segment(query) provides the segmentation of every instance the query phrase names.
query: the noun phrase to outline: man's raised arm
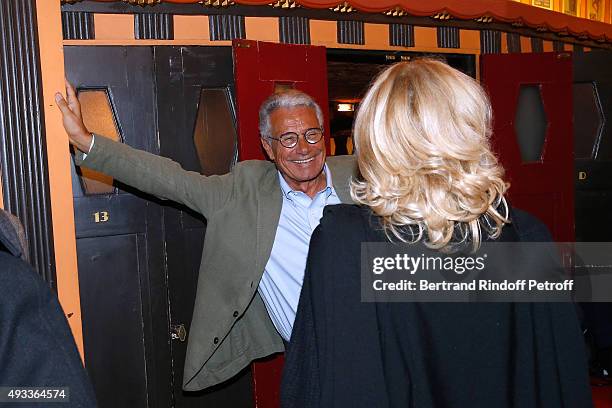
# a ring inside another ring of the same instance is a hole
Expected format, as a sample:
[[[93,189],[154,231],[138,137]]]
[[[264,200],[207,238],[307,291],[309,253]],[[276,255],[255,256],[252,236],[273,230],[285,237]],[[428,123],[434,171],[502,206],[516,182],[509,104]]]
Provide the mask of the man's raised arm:
[[[82,165],[109,175],[121,182],[149,194],[183,204],[207,217],[211,213],[222,207],[230,197],[234,181],[233,174],[206,177],[197,172],[184,170],[179,164],[167,158],[136,149],[122,143],[118,143],[98,135],[94,138],[83,122],[80,105],[74,87],[66,80],[66,99],[58,92],[55,97],[63,118],[63,124],[71,142],[82,154],[77,153],[75,159],[76,165]]]

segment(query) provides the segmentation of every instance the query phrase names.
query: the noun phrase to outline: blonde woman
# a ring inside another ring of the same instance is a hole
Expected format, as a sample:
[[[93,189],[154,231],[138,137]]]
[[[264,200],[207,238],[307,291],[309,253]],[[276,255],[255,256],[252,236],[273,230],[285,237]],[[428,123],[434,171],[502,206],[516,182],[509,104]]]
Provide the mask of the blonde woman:
[[[510,208],[504,197],[508,186],[502,168],[490,148],[491,110],[486,94],[474,80],[438,61],[423,59],[391,66],[379,75],[362,101],[353,129],[361,178],[352,182],[351,193],[356,205],[326,207],[323,219],[312,237],[299,307],[286,359],[281,399],[283,407],[436,407],[469,408],[591,407],[584,348],[573,305],[553,303],[367,303],[361,301],[360,251],[362,242],[407,241],[418,255],[425,248],[445,252],[461,244],[476,249],[485,241],[550,241],[546,227],[530,215]]]

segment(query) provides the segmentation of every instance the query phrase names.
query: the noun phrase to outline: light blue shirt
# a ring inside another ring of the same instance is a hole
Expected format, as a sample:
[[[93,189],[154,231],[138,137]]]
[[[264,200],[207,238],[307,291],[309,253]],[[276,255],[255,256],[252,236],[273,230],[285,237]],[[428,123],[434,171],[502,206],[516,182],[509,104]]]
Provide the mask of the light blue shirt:
[[[295,317],[303,280],[310,239],[314,229],[318,226],[325,206],[341,203],[333,187],[330,172],[326,164],[324,170],[326,175],[327,187],[321,191],[312,199],[303,192],[292,190],[279,172],[279,177],[283,202],[279,221],[270,257],[265,267],[258,289],[273,323],[283,339],[289,342]]]

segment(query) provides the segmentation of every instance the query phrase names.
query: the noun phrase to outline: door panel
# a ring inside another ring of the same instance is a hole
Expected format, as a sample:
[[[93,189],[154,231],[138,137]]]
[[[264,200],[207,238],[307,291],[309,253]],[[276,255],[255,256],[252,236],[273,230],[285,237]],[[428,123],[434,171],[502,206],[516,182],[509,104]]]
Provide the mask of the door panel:
[[[227,47],[195,47],[155,47],[155,71],[161,155],[171,158],[181,164],[185,169],[207,174],[221,174],[229,172],[235,160],[237,148],[233,94],[233,69],[231,48]],[[170,300],[170,325],[177,327],[182,325],[189,334],[198,279],[198,274],[205,234],[206,222],[202,216],[184,207],[168,203],[164,208],[164,223],[166,246],[168,278],[168,292]],[[182,391],[183,370],[187,342],[175,337],[171,340],[174,401],[177,407],[249,407],[253,406],[250,369],[230,381],[206,392],[188,393]]]
[[[612,53],[607,52],[574,53],[574,120],[576,125],[573,130],[577,153],[575,161],[576,217],[576,240],[589,242],[609,241],[609,235],[603,225],[612,225],[612,177],[612,111],[612,79],[608,70],[612,63]]]
[[[325,144],[329,153],[329,110],[328,106],[326,52],[325,47],[269,43],[246,40],[233,40],[237,104],[238,108],[239,159],[244,160],[265,158],[260,142],[260,137],[258,129],[258,111],[262,102],[277,89],[286,87],[299,89],[311,95],[320,106],[324,115]]]
[[[612,65],[612,52],[599,52],[577,53],[573,55],[574,71],[574,137],[577,155],[575,161],[576,211],[575,222],[577,242],[605,242],[610,240],[607,226],[612,225],[612,166],[612,81],[608,68]],[[608,303],[581,303],[583,315],[583,327],[589,340],[587,344],[591,357],[590,365],[594,372],[601,372],[601,368],[605,362],[601,350],[609,346],[612,329],[612,304]],[[593,388],[596,407],[605,406],[604,400],[610,400],[610,390],[606,394],[605,387]]]
[[[262,81],[280,81],[303,82],[308,82],[310,77],[309,68],[309,54],[317,53],[310,47],[295,45],[283,45],[275,43],[257,42],[254,46],[258,47],[258,66],[265,68],[259,70],[259,79]],[[286,64],[281,63],[281,61],[295,62],[288,70]],[[247,42],[241,40],[240,44],[246,44]],[[254,41],[248,41],[253,45]],[[299,61],[304,63],[296,63]]]
[[[130,234],[83,238],[77,239],[79,278],[83,316],[83,329],[85,345],[85,361],[94,386],[100,407],[147,407],[146,377],[141,374],[146,372],[143,335],[140,329],[143,321],[139,276],[146,267],[138,254],[144,252],[145,246],[143,234]],[[111,387],[114,392],[107,392]],[[100,311],[92,313],[96,308]]]
[[[83,172],[73,168],[73,190],[86,367],[93,378],[97,397],[101,407],[167,407],[170,401],[170,356],[168,342],[168,308],[165,278],[163,237],[161,219],[162,213],[156,199],[117,183],[104,194],[86,194],[79,176]],[[157,154],[152,50],[146,47],[68,47],[64,48],[67,78],[82,92],[93,89],[106,91],[114,123],[106,123],[107,128],[115,126],[122,142]],[[102,117],[95,112],[84,112],[85,116]],[[99,125],[90,123],[94,130]],[[88,105],[85,110],[94,109]]]
[[[261,104],[267,97],[280,88],[294,88],[305,92],[314,98],[323,111],[326,149],[329,153],[330,134],[327,78],[326,47],[269,43],[246,40],[233,40],[234,65],[238,113],[239,145],[239,160],[264,159],[263,150],[260,143],[258,110]],[[269,408],[279,406],[279,397],[280,381],[284,359],[282,355],[268,357],[252,364],[255,406]]]
[[[511,184],[508,197],[512,205],[530,212],[545,222],[556,240],[567,242],[574,241],[574,231],[573,219],[574,211],[572,109],[572,63],[570,53],[539,53],[535,54],[488,54],[481,57],[481,81],[489,93],[493,110],[493,126],[492,145],[506,171],[507,178]],[[537,103],[543,104],[544,124],[540,129],[533,129]],[[531,160],[527,149],[540,149],[539,160]],[[544,144],[532,139],[542,136],[537,132],[543,132]],[[529,104],[531,109],[523,109],[523,104]],[[533,102],[533,97],[540,99]]]

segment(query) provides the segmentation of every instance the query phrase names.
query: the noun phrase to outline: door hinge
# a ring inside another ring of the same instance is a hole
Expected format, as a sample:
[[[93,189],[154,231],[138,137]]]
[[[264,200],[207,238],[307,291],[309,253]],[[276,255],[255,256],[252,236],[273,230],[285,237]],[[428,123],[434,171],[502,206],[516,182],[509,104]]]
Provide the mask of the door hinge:
[[[243,48],[250,48],[251,46],[252,45],[248,42],[237,41],[235,44],[236,44],[236,46]]]
[[[557,54],[557,59],[562,60],[567,60],[571,58],[571,54],[567,52],[561,52]]]

